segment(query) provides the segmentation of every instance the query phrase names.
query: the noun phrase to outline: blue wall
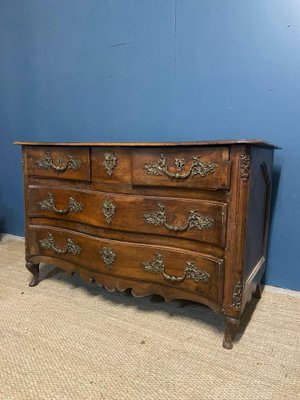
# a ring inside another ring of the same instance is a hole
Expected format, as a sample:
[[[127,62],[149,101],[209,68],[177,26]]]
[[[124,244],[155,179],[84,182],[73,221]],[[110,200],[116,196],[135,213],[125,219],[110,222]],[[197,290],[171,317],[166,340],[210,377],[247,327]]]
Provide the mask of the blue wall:
[[[23,202],[20,149],[12,144],[12,140],[65,141],[197,140],[231,138],[260,138],[274,142],[284,148],[276,154],[275,192],[277,191],[272,220],[267,283],[300,290],[299,196],[300,98],[300,0],[50,0],[0,0],[0,140],[1,146],[0,219],[1,231],[23,235]]]

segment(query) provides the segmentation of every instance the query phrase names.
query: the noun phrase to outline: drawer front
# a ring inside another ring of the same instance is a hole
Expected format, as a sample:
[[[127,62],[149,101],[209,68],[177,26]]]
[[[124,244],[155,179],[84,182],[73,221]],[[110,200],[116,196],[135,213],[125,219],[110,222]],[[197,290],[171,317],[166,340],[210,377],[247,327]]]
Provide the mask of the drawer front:
[[[133,185],[146,186],[164,186],[182,188],[224,189],[229,187],[229,174],[230,170],[229,153],[229,149],[225,147],[198,147],[194,148],[150,148],[134,149],[132,153],[132,181]]]
[[[27,175],[40,177],[60,179],[66,179],[88,181],[90,180],[90,171],[89,148],[79,147],[45,147],[47,146],[37,147],[28,147],[26,151],[27,163]]]
[[[94,182],[101,183],[124,184],[131,184],[131,154],[130,149],[126,148],[115,147],[111,148],[107,147],[95,147],[91,149],[92,180]]]
[[[204,295],[216,301],[221,302],[223,283],[223,261],[198,255],[196,253],[156,246],[136,244],[92,237],[84,234],[62,229],[46,227],[30,228],[30,252],[31,256],[41,255],[65,260],[84,267],[91,271],[99,272],[122,278],[127,278],[169,286]]]
[[[29,217],[38,217],[56,218],[75,221],[99,227],[124,231],[156,234],[189,239],[216,244],[221,246],[225,246],[226,214],[226,204],[217,203],[195,200],[126,195],[109,193],[74,190],[46,188],[29,188]]]

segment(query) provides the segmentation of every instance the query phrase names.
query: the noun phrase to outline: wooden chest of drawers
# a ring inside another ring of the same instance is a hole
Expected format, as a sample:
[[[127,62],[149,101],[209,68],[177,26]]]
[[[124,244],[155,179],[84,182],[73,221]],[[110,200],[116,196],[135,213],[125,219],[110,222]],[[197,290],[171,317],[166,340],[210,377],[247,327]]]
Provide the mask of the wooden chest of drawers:
[[[225,316],[225,332],[223,344],[224,348],[232,348],[233,335],[246,305],[251,299],[253,294],[260,295],[260,281],[264,271],[268,231],[273,154],[275,146],[258,140],[176,143],[52,143],[16,142],[22,145],[25,188],[26,266],[33,276],[30,286],[35,286],[39,279],[39,263],[44,262],[58,265],[69,273],[78,273],[85,281],[96,281],[110,290],[124,290],[131,287],[134,296],[160,294],[167,301],[174,299],[186,299],[205,304]]]

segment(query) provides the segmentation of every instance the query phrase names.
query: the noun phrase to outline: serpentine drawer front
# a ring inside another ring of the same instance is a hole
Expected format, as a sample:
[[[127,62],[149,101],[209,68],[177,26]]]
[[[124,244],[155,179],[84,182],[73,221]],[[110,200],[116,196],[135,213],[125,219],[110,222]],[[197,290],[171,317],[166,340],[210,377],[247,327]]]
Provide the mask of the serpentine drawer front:
[[[274,145],[257,140],[207,142],[175,143],[54,143],[17,142],[22,145],[25,188],[26,266],[33,276],[29,286],[35,286],[39,281],[39,263],[44,262],[57,265],[70,273],[76,272],[86,281],[94,280],[109,290],[124,290],[131,287],[133,295],[140,296],[159,294],[167,301],[174,299],[186,299],[205,304],[225,317],[225,331],[223,345],[227,349],[232,348],[233,336],[247,303],[251,300],[253,293],[258,296],[260,292],[260,281],[264,271],[267,245]]]
[[[182,199],[144,196],[121,195],[110,193],[63,189],[59,189],[48,187],[42,188],[29,188],[29,217],[42,217],[72,220],[105,228],[133,232],[151,233],[161,235],[173,236],[192,239],[216,244],[221,246],[225,246],[225,237],[226,205],[217,203]]]
[[[222,298],[223,280],[222,260],[206,258],[192,252],[187,252],[170,249],[162,246],[151,246],[113,240],[97,238],[72,231],[48,227],[38,227],[31,230],[32,256],[37,255],[68,261],[90,270],[90,276],[93,280],[93,272],[129,279],[139,279],[192,292],[200,297],[204,295],[213,301],[220,303]]]

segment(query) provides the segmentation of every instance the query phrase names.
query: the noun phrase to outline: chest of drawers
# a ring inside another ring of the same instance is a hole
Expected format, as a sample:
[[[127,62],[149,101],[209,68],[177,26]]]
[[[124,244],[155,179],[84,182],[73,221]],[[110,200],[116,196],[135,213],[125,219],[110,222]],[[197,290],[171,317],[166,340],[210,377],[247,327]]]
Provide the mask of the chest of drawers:
[[[158,143],[54,143],[16,142],[22,145],[25,189],[26,266],[33,276],[29,286],[36,286],[39,280],[39,262],[55,264],[70,273],[77,272],[85,281],[95,281],[109,289],[122,291],[130,287],[136,297],[159,293],[167,301],[174,299],[186,299],[205,304],[225,317],[225,331],[223,345],[227,349],[231,348],[234,334],[246,305],[254,295],[260,295],[260,281],[265,268],[274,145],[258,140]]]

